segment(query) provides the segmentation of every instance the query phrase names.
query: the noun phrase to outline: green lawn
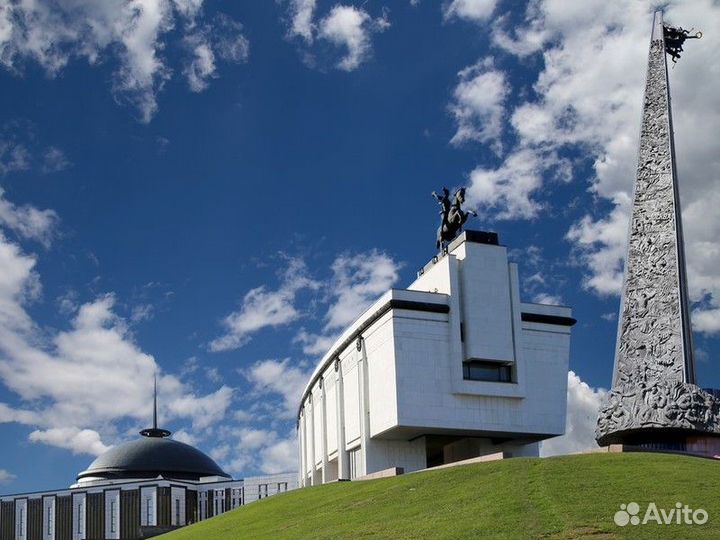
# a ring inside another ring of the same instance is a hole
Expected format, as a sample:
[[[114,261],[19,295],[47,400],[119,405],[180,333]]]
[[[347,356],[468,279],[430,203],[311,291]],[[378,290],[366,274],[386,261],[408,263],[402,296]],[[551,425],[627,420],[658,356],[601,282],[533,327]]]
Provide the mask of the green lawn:
[[[720,538],[720,462],[695,458],[658,454],[637,453],[633,454],[592,454],[539,459],[519,458],[418,473],[380,480],[337,483],[298,490],[272,497],[159,537],[165,539],[194,539],[393,538],[574,538]],[[649,502],[655,502],[658,508],[670,510],[679,502],[708,511],[709,519],[705,525],[659,525],[655,524],[616,526],[612,518],[622,503],[634,502],[641,504],[641,519]]]

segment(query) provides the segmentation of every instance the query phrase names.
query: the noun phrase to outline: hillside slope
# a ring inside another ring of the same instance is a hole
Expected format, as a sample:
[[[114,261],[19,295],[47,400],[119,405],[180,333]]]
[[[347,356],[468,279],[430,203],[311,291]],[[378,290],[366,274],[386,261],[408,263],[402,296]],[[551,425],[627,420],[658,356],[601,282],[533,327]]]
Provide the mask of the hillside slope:
[[[532,537],[569,538],[720,538],[720,462],[658,453],[580,455],[540,459],[516,459],[462,466],[371,481],[337,483],[303,489],[272,497],[159,537],[163,539],[360,538],[525,538]],[[706,510],[710,517],[704,525],[650,523],[620,527],[612,519],[622,503],[639,502],[641,520],[649,503],[654,502],[659,509],[672,510],[677,502]]]

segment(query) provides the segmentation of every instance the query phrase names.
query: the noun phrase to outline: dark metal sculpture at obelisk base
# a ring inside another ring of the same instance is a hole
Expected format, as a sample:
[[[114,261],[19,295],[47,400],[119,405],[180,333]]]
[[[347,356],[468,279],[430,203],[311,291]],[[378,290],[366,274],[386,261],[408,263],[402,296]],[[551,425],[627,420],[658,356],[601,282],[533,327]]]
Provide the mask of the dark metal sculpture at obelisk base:
[[[599,414],[595,438],[601,446],[617,443],[660,449],[688,450],[692,447],[720,447],[712,437],[720,434],[720,398],[696,385],[682,232],[670,105],[666,53],[677,59],[685,39],[701,35],[663,25],[662,12],[655,12],[650,46],[640,142],[639,159],[627,252],[615,358],[612,389]]]

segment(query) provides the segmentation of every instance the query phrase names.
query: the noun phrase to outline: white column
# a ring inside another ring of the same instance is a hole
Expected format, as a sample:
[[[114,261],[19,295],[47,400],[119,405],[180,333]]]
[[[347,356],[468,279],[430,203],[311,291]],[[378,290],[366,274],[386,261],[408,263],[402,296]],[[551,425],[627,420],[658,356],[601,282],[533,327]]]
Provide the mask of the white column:
[[[336,432],[337,436],[338,458],[338,479],[349,479],[349,464],[348,453],[346,448],[345,431],[344,394],[342,366],[339,358],[335,360],[336,379],[336,383],[335,387],[336,391],[337,427]]]
[[[310,485],[315,485],[315,470],[316,466],[315,451],[315,424],[314,420],[315,414],[315,404],[312,399],[312,390],[308,395],[308,399],[311,408],[310,421]]]
[[[300,414],[298,422],[298,432],[299,454],[300,461],[299,480],[299,487],[305,487],[306,483],[307,468],[306,465],[306,438],[305,419],[304,404],[300,411]]]
[[[370,436],[368,390],[368,379],[369,377],[366,346],[364,339],[360,335],[357,342],[357,346],[359,357],[359,381],[360,385],[359,392],[361,404],[361,461],[362,459],[361,470],[357,476],[361,476],[368,474],[367,463],[367,458]]]
[[[324,377],[319,378],[320,383],[321,395],[322,404],[321,409],[322,416],[320,425],[321,427],[321,445],[322,457],[321,480],[322,484],[326,483],[327,479],[328,460],[327,443],[327,424],[325,390]]]

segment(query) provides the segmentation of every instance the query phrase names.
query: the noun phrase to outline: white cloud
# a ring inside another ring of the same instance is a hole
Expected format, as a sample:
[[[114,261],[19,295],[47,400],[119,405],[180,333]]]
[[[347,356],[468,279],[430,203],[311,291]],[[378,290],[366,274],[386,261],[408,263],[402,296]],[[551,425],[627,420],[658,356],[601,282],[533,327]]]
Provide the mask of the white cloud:
[[[564,305],[562,297],[558,295],[554,295],[546,293],[537,293],[533,298],[533,302],[539,304],[551,305],[555,305],[559,306]]]
[[[620,293],[633,181],[637,164],[637,149],[650,28],[655,5],[651,0],[607,2],[599,0],[571,4],[557,0],[539,0],[528,5],[523,25],[509,29],[509,17],[498,18],[492,36],[494,45],[520,57],[536,54],[542,56],[542,67],[530,90],[520,89],[521,100],[510,114],[510,126],[517,139],[500,165],[494,168],[479,167],[470,173],[470,193],[472,201],[498,219],[532,219],[550,207],[551,181],[586,180],[576,174],[586,168],[583,163],[571,163],[559,156],[571,154],[587,156],[593,172],[587,180],[592,195],[598,201],[569,230],[566,236],[587,271],[583,286],[600,295]],[[713,321],[715,312],[720,306],[720,248],[716,245],[720,230],[720,215],[715,210],[720,202],[720,159],[720,140],[715,135],[720,129],[720,92],[711,74],[720,70],[720,59],[714,52],[720,44],[720,35],[705,33],[702,41],[689,43],[680,61],[670,71],[676,150],[682,205],[691,300],[704,302],[695,312],[696,328],[709,334],[720,331]],[[665,10],[665,20],[685,27],[714,28],[720,25],[720,6],[709,0],[693,2],[670,2]]]
[[[58,221],[58,216],[54,211],[49,209],[39,210],[33,206],[29,205],[18,206],[4,198],[4,191],[0,186],[0,225],[4,226],[12,230],[24,238],[36,240],[40,242],[47,247],[50,243]]]
[[[566,454],[579,452],[597,447],[594,434],[599,408],[607,392],[601,388],[592,388],[580,379],[573,371],[569,371],[568,378],[566,431],[564,435],[543,441],[541,445],[541,455],[545,456]]]
[[[212,77],[216,76],[215,56],[209,44],[204,42],[200,42],[193,45],[193,59],[186,67],[184,72],[191,90],[195,92],[200,92],[204,90],[208,87],[208,79]]]
[[[283,403],[280,413],[286,419],[294,418],[296,414],[302,392],[310,377],[311,371],[292,366],[289,358],[281,360],[275,360],[269,359],[256,362],[248,369],[241,372],[253,386],[254,391],[261,394],[274,393],[282,397]]]
[[[266,447],[260,452],[261,460],[261,470],[267,474],[272,474],[297,470],[298,466],[297,461],[298,450],[296,434],[294,429],[288,438],[273,443]]]
[[[327,312],[325,330],[334,330],[343,328],[353,321],[381,295],[388,290],[396,283],[400,266],[389,255],[375,250],[354,255],[342,255],[336,258],[332,266],[333,276],[331,284],[331,295],[334,300]]]
[[[152,319],[154,315],[154,308],[152,304],[139,304],[132,307],[130,318],[131,322],[136,324],[145,321]],[[63,301],[68,300],[64,296]]]
[[[0,140],[0,177],[12,172],[30,169],[30,158],[28,150],[25,145],[12,140]]]
[[[308,277],[305,265],[300,259],[291,259],[279,289],[269,292],[264,285],[251,290],[245,295],[240,309],[231,313],[224,318],[222,323],[226,331],[223,335],[211,341],[209,345],[210,350],[214,352],[225,351],[239,348],[249,341],[252,335],[263,328],[285,325],[296,320],[300,317],[300,313],[295,306],[295,298],[298,292],[304,289],[317,289],[319,284]]]
[[[336,5],[318,24],[318,36],[338,46],[343,46],[347,49],[347,53],[337,64],[338,68],[347,71],[352,71],[369,57],[372,49],[370,38],[371,33],[381,32],[389,28],[390,24],[385,14],[381,17],[374,19],[363,9],[352,6]]]
[[[50,444],[77,452],[98,453],[105,447],[104,439],[116,439],[121,421],[150,422],[153,376],[159,369],[153,357],[143,352],[133,340],[126,321],[115,313],[115,295],[107,294],[79,306],[69,328],[59,331],[41,329],[32,319],[26,310],[27,304],[39,297],[40,281],[35,269],[36,257],[23,253],[18,245],[8,240],[0,230],[0,380],[11,396],[17,397],[16,404],[0,403],[0,422],[15,422],[33,427],[32,441]],[[222,419],[230,404],[233,389],[223,386],[212,394],[198,395],[189,386],[173,375],[160,376],[161,417],[190,419],[195,427],[204,428]]]
[[[313,21],[316,4],[316,0],[290,0],[291,24],[289,31],[289,36],[300,36],[309,44],[313,42],[313,37],[315,29],[315,25]]]
[[[233,389],[227,386],[223,385],[216,391],[201,397],[191,393],[186,393],[182,395],[176,394],[167,399],[167,404],[165,408],[169,412],[171,416],[191,418],[193,427],[198,430],[206,428],[221,421],[225,416],[226,412],[232,402]],[[166,385],[165,381],[168,377],[163,377],[163,383]]]
[[[217,78],[217,62],[218,58],[228,62],[237,63],[243,63],[247,61],[249,54],[249,42],[242,32],[242,25],[224,15],[218,15],[213,25],[206,25],[185,37],[184,42],[190,53],[191,58],[182,71],[192,92],[203,92],[209,85],[210,79]]]
[[[72,59],[85,59],[92,65],[101,63],[105,56],[117,55],[119,65],[113,76],[113,92],[116,100],[130,104],[138,110],[141,122],[149,122],[157,110],[157,96],[173,73],[162,53],[179,17],[185,24],[182,31],[192,32],[196,27],[196,18],[201,15],[203,0],[105,0],[101,2],[50,2],[45,0],[4,3],[0,15],[0,64],[11,72],[19,73],[26,62],[36,62],[51,76],[58,75]]]
[[[401,266],[388,255],[375,250],[352,255],[348,254],[337,256],[332,265],[332,277],[325,286],[327,293],[325,300],[329,302],[326,312],[323,330],[318,334],[312,333],[303,328],[297,334],[294,341],[302,344],[304,354],[319,355],[325,353],[335,340],[339,332],[359,316],[381,295],[392,287],[398,279],[398,272]]]
[[[544,205],[534,199],[533,195],[542,185],[542,176],[543,168],[546,162],[537,153],[523,148],[509,155],[499,167],[495,169],[478,166],[469,175],[470,185],[467,192],[468,204],[476,207],[481,211],[485,210],[494,212],[494,216],[498,219],[528,219],[536,217]]]
[[[693,330],[712,335],[720,333],[720,308],[704,309],[697,309],[692,312],[692,316]]]
[[[195,446],[198,441],[197,437],[193,435],[186,430],[182,429],[174,432],[172,435],[173,439],[191,446]]]
[[[4,469],[0,469],[0,484],[8,484],[12,482],[16,477],[15,475],[11,473]]]
[[[455,17],[476,22],[486,21],[494,12],[496,4],[496,0],[452,0],[443,7],[443,14],[446,19]]]
[[[625,253],[628,230],[628,224],[631,201],[627,195],[618,194],[617,203],[607,216],[594,220],[591,216],[587,215],[571,227],[566,236],[568,240],[572,241],[579,252],[584,263],[591,272],[584,279],[583,286],[601,295],[619,294],[622,287],[623,273],[623,264]]]
[[[66,427],[64,428],[55,428],[44,430],[36,430],[30,433],[28,439],[34,443],[42,443],[71,450],[73,454],[89,454],[97,456],[103,453],[110,448],[102,442],[99,432],[89,429],[80,429],[76,427]]]
[[[497,153],[501,152],[502,148],[500,140],[503,129],[504,104],[510,89],[503,72],[493,68],[492,58],[488,57],[460,71],[458,75],[460,80],[453,93],[453,100],[450,105],[449,109],[457,124],[457,130],[450,142],[457,145],[469,141],[490,142]]]
[[[44,151],[43,158],[42,171],[46,173],[50,173],[63,170],[69,167],[70,163],[63,151],[57,147],[51,146]]]

